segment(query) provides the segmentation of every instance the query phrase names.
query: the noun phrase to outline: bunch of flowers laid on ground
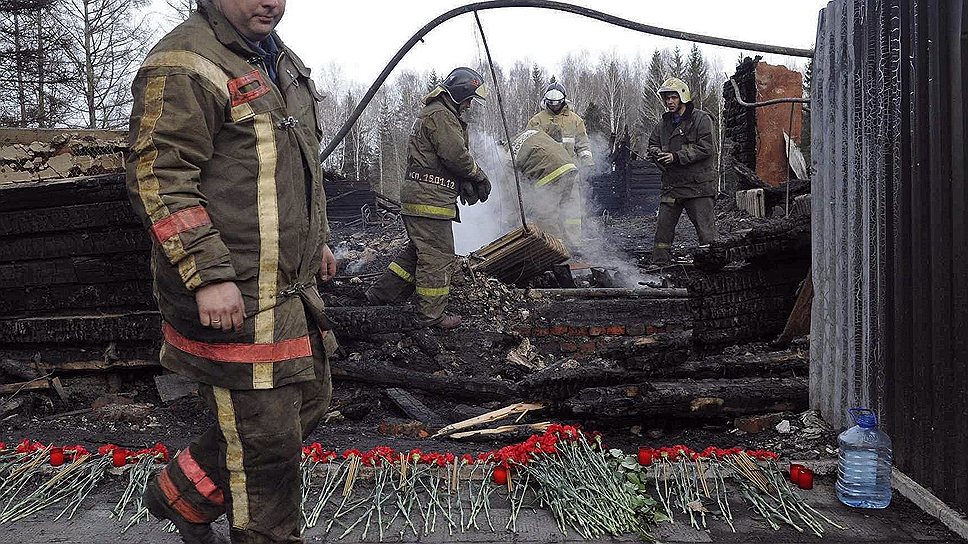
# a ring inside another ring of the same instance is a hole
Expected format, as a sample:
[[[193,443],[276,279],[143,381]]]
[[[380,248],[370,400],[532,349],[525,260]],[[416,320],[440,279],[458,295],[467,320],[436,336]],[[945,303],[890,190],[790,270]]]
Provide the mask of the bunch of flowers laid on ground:
[[[639,449],[637,455],[603,447],[602,436],[557,423],[519,443],[474,455],[419,450],[397,451],[382,445],[366,451],[350,449],[338,453],[315,443],[303,447],[301,467],[303,529],[319,526],[338,540],[346,538],[415,539],[443,530],[451,534],[482,530],[515,532],[522,509],[546,508],[564,535],[573,532],[589,540],[635,532],[648,541],[653,525],[688,518],[693,528],[706,528],[712,516],[734,528],[730,491],[775,529],[785,525],[822,536],[827,526],[840,527],[807,503],[801,493],[788,484],[773,452],[714,447],[698,452],[682,445]],[[57,504],[62,509],[57,517],[71,516],[105,474],[127,475],[127,484],[112,511],[125,530],[150,518],[140,499],[148,482],[170,455],[164,444],[133,451],[111,444],[100,447],[93,456],[80,446],[57,447],[27,440],[10,449],[0,442],[0,523],[15,521]]]

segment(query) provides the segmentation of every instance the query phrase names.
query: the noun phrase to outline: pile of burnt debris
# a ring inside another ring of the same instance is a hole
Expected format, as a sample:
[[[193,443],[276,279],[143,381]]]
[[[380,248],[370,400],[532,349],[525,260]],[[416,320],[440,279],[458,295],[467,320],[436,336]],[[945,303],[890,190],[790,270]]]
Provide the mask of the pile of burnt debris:
[[[387,398],[403,429],[417,437],[430,435],[440,427],[516,403],[528,407],[506,422],[490,416],[476,422],[482,437],[531,431],[534,423],[548,419],[577,420],[598,428],[660,427],[669,424],[728,424],[752,416],[802,412],[808,405],[808,353],[801,339],[809,322],[809,208],[756,220],[727,201],[719,214],[723,240],[694,254],[693,260],[647,273],[632,264],[633,272],[603,263],[571,261],[510,285],[474,270],[473,260],[459,259],[453,277],[451,310],[464,316],[464,326],[450,332],[416,328],[410,311],[397,306],[366,306],[364,291],[407,240],[395,213],[378,207],[361,222],[351,213],[333,221],[333,248],[341,262],[340,277],[322,288],[340,346],[332,362],[333,377],[355,393],[336,396],[333,418],[359,419]],[[129,379],[157,383],[158,402],[170,404],[193,390],[159,367],[160,321],[152,299],[148,256],[149,238],[128,207],[122,174],[0,185],[0,399],[47,397],[50,413],[77,408],[71,397],[89,400]],[[623,223],[605,224],[595,245],[616,247],[633,264],[641,248],[651,244],[654,216],[624,218],[639,223],[638,231]],[[24,408],[7,402],[0,418]],[[339,195],[356,195],[357,187],[333,193]],[[630,232],[643,232],[637,239],[621,238]]]

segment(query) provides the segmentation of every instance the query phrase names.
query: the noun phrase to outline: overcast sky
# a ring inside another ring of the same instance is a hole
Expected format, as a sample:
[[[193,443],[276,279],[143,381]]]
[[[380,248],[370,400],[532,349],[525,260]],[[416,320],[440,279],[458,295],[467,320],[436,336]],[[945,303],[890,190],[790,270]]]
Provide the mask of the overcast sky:
[[[286,14],[279,28],[280,36],[315,70],[332,62],[341,65],[346,76],[368,86],[403,43],[422,26],[440,14],[468,2],[457,0],[347,0],[288,0]],[[691,0],[687,2],[644,0],[574,0],[573,3],[650,25],[739,40],[802,48],[811,48],[815,40],[819,12],[828,0]],[[524,59],[538,63],[554,73],[562,57],[569,51],[586,51],[592,61],[612,50],[631,59],[640,56],[648,58],[656,47],[690,47],[689,43],[657,38],[572,14],[532,8],[508,8],[481,12],[480,16],[496,62],[505,66]],[[457,65],[476,63],[482,52],[472,14],[466,14],[444,23],[435,29],[407,55],[400,67],[421,71],[434,69],[443,76]],[[704,51],[719,58],[725,70],[731,72],[739,50],[704,46]],[[765,55],[767,62],[803,65],[806,60]],[[155,10],[164,6],[164,0],[155,0]]]

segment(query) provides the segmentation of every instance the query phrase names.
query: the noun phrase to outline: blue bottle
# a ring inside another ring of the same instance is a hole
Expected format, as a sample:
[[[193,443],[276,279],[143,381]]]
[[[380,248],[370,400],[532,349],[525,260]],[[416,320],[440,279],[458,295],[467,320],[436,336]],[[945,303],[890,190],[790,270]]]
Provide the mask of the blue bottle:
[[[839,500],[848,506],[863,508],[885,508],[890,504],[892,495],[891,478],[892,456],[892,442],[889,436],[879,428],[876,414],[870,409],[853,408],[848,411],[856,424],[839,435],[838,440],[840,449],[836,493]]]

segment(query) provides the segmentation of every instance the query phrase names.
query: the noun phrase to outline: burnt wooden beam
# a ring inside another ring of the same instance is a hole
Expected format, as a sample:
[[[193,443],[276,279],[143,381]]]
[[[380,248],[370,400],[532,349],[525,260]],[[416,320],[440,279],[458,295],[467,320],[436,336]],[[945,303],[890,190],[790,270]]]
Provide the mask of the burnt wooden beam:
[[[807,378],[751,378],[747,379],[684,380],[680,381],[655,381],[629,385],[593,388],[586,389],[564,402],[563,406],[577,416],[611,419],[640,418],[647,417],[712,418],[733,417],[739,415],[787,411],[798,412],[807,408],[809,399]]]
[[[394,405],[409,418],[424,423],[428,428],[435,429],[446,426],[449,422],[428,407],[413,395],[409,392],[401,388],[386,388],[385,393]]]
[[[578,299],[675,299],[688,297],[688,290],[683,288],[587,288],[553,289],[531,289],[521,290],[524,294],[539,298],[545,298],[557,300]]]
[[[361,306],[357,307],[343,306],[328,306],[326,310],[326,314],[334,324],[334,333],[338,340],[364,340],[374,335],[404,332],[415,329],[416,325],[411,312],[406,311],[400,306]]]
[[[396,367],[392,365],[362,361],[351,361],[341,360],[331,362],[332,374],[334,378],[393,387],[416,389],[432,393],[442,398],[459,398],[480,401],[507,400],[515,397],[515,393],[507,382],[490,379],[478,379],[459,376],[440,376]]]

